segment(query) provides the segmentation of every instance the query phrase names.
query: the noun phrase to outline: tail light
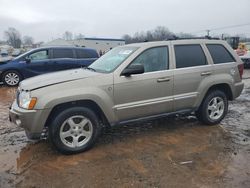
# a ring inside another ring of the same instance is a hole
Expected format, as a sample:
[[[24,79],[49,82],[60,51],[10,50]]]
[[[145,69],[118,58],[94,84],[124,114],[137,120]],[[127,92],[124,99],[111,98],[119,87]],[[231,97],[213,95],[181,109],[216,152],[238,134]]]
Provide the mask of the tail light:
[[[240,77],[242,80],[242,77],[244,69],[244,63],[243,65],[242,63],[238,65],[239,75],[240,73]]]

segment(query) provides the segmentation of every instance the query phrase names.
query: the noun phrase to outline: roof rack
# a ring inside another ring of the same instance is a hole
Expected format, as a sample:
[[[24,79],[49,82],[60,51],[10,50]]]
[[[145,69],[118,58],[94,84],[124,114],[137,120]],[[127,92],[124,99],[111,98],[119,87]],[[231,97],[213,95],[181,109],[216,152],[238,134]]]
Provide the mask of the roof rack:
[[[174,35],[170,37],[165,40],[186,40],[197,39],[201,39],[216,40],[220,40],[220,38],[208,36],[200,37],[178,37]]]

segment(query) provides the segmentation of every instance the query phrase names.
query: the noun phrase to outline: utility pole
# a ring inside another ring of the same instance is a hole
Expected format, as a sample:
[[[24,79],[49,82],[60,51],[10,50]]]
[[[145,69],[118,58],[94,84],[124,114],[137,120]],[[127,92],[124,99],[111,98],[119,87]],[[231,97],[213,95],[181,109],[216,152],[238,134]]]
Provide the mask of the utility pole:
[[[206,30],[207,31],[207,35],[209,38],[210,34],[210,30]]]

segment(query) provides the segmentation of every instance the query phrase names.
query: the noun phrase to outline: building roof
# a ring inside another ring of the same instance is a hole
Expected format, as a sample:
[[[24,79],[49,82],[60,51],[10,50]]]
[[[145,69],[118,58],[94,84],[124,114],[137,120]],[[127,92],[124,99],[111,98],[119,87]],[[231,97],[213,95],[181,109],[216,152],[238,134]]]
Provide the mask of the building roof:
[[[56,39],[49,42],[43,44],[42,46],[71,46],[71,47],[75,45],[72,43],[72,42],[64,40],[65,39],[59,39],[61,38],[57,39]]]
[[[126,40],[122,39],[119,39],[107,38],[84,38],[82,39],[89,40],[96,40],[109,41],[122,41],[122,42]]]

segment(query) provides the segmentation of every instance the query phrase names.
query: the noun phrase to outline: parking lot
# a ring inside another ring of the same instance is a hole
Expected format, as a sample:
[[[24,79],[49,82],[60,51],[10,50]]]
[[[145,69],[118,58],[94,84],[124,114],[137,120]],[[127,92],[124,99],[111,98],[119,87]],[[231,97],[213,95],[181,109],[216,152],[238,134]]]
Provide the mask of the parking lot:
[[[23,130],[8,121],[8,109],[15,95],[15,88],[0,87],[0,187],[112,187],[188,187],[234,187],[249,187],[250,183],[250,130],[249,126],[250,118],[250,71],[245,69],[244,78],[245,88],[241,96],[236,100],[230,103],[228,114],[219,126],[205,126],[200,124],[193,115],[185,117],[180,116],[172,117],[146,122],[141,122],[113,128],[105,131],[93,149],[77,155],[65,156],[56,152],[46,140],[36,142],[28,141]]]

